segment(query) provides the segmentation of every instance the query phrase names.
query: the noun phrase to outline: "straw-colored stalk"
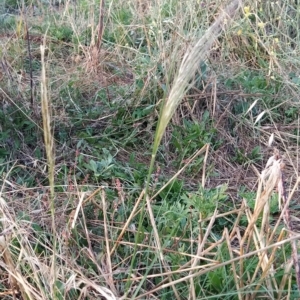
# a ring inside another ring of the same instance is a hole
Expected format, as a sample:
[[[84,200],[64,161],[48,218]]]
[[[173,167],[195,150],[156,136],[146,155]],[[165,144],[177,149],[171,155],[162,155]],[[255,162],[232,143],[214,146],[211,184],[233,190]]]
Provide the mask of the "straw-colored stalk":
[[[269,200],[272,194],[275,187],[278,182],[280,174],[280,161],[276,160],[275,154],[269,160],[266,167],[263,171],[260,179],[258,188],[257,193],[255,206],[253,214],[249,211],[246,213],[248,220],[248,225],[245,232],[241,242],[241,256],[244,252],[245,242],[247,241],[248,247],[253,240],[255,246],[257,250],[265,248],[267,246],[266,241],[268,241],[267,232],[269,221],[269,212],[270,214]],[[258,255],[259,259],[259,263],[257,267],[256,273],[260,267],[265,275],[266,283],[268,287],[270,293],[272,293],[272,285],[271,278],[273,278],[274,273],[274,269],[272,264],[272,260],[270,260],[266,252],[259,252]],[[263,216],[262,222],[260,230],[257,228],[256,223],[262,212]],[[273,284],[276,290],[279,290],[276,283],[273,279]]]
[[[269,229],[269,219],[270,209],[269,200],[276,186],[279,194],[279,206],[281,207],[280,199],[283,199],[284,206],[279,221],[283,218],[290,235],[293,236],[293,229],[291,225],[288,205],[291,197],[287,197],[284,189],[283,178],[283,162],[278,150],[275,149],[274,156],[270,157],[265,168],[262,172],[258,188],[255,206],[253,215],[247,211],[248,224],[241,243],[241,256],[243,253],[246,240],[249,245],[252,239],[257,250],[266,248],[275,235],[279,223],[278,222],[270,233]],[[259,263],[253,276],[252,281],[255,279],[259,268],[261,268],[263,272],[259,283],[256,288],[256,292],[264,279],[270,292],[272,292],[272,282],[277,293],[279,291],[278,286],[274,278],[274,268],[273,266],[275,246],[270,256],[269,257],[267,252],[258,252]],[[292,251],[292,257],[295,267],[298,288],[300,291],[300,273],[296,243],[295,240],[291,241]],[[262,212],[262,221],[260,230],[257,228],[256,223]],[[281,241],[283,232],[282,231],[278,240]],[[255,297],[255,292],[251,298]]]
[[[52,273],[52,285],[53,289],[52,293],[54,297],[56,286],[55,288],[56,274],[56,255],[55,251],[56,247],[56,231],[55,216],[54,193],[54,172],[55,168],[54,147],[54,141],[53,136],[51,130],[51,117],[50,102],[48,97],[48,93],[46,76],[45,53],[45,40],[43,45],[40,46],[41,54],[41,63],[42,67],[41,76],[41,98],[42,118],[43,122],[44,142],[46,152],[48,171],[48,177],[50,189],[50,202],[52,222],[53,244],[53,250]]]
[[[16,277],[16,270],[10,253],[8,247],[8,241],[5,235],[1,233],[0,238],[0,260],[4,260],[3,261],[5,265],[4,267],[7,271],[9,275],[9,282],[13,293],[18,293],[19,289],[19,286],[17,281],[15,277]]]
[[[238,276],[237,273],[237,272],[234,261],[233,263],[232,261],[232,268],[233,276],[235,283],[238,295],[238,299],[240,300],[244,299],[242,297],[241,291],[240,293],[241,287],[241,281]],[[234,258],[233,251],[229,235],[228,229],[226,228],[225,227],[223,235],[225,236],[231,260]]]
[[[108,275],[106,276],[106,280],[112,292],[116,295],[117,295],[117,290],[114,284],[114,281],[112,275],[112,265],[110,252],[111,252],[110,248],[109,237],[109,232],[107,224],[108,224],[107,209],[106,210],[107,203],[104,190],[103,188],[101,195],[103,211],[103,212],[104,232],[106,245],[106,260],[108,271]]]
[[[45,45],[40,45],[41,55],[41,62],[42,66],[41,79],[41,100],[42,116],[43,122],[44,142],[46,151],[48,170],[48,176],[50,189],[51,201],[54,197],[54,169],[55,165],[54,150],[54,142],[51,129],[51,117],[50,102],[48,96],[47,82],[46,77],[45,54]]]
[[[199,244],[196,255],[197,257],[192,260],[191,262],[191,266],[192,270],[189,273],[189,275],[192,275],[195,267],[199,264],[200,259],[199,258],[201,257],[203,250],[208,238],[211,233],[212,228],[215,222],[216,216],[218,211],[215,209],[214,213],[210,220],[209,224],[206,229],[206,232],[203,238],[201,240],[201,236],[199,234],[199,239],[198,246]],[[187,299],[192,300],[190,299],[196,300],[196,295],[195,290],[194,279],[192,276],[190,279],[189,296],[189,298]]]
[[[149,195],[146,195],[146,199],[147,207],[150,219],[151,224],[153,229],[154,235],[154,237],[156,245],[160,260],[166,272],[171,272],[171,269],[167,263],[167,262],[164,257],[162,245],[161,244],[159,235],[158,230],[156,226],[155,218],[153,213],[150,200],[148,196]],[[180,300],[180,297],[175,287],[175,285],[171,285],[172,288],[175,296],[177,300]],[[172,277],[171,275],[167,275],[169,282],[172,282]]]

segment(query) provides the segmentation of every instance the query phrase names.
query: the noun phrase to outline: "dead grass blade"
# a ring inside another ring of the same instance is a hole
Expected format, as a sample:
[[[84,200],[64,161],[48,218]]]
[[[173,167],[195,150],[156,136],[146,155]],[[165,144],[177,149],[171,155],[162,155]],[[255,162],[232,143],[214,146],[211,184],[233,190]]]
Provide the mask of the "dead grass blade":
[[[283,203],[285,208],[284,221],[286,226],[288,230],[289,236],[293,236],[294,234],[294,230],[291,222],[291,218],[289,208],[289,204],[290,198],[288,198],[285,190],[284,183],[284,179],[283,170],[284,164],[281,164],[281,168],[280,177],[278,183],[278,192],[282,199],[283,199]],[[292,257],[294,265],[298,289],[300,292],[300,270],[298,254],[298,248],[295,240],[291,242],[292,252]],[[299,184],[299,179],[298,177],[297,184]]]
[[[207,160],[208,152],[209,148],[209,144],[206,144],[194,154],[189,158],[186,161],[186,162],[182,168],[178,171],[169,179],[167,183],[162,186],[151,198],[151,200],[155,199],[168,185],[184,171],[191,162],[193,162],[196,157],[201,154],[205,152],[204,166],[203,171],[202,182],[202,186],[204,186],[205,178],[205,163]]]
[[[234,259],[228,260],[222,263],[217,264],[211,267],[206,268],[206,269],[181,278],[172,282],[173,283],[167,283],[157,287],[146,293],[140,295],[135,298],[137,299],[142,299],[149,294],[157,292],[165,288],[169,287],[173,284],[176,284],[185,281],[189,280],[190,278],[200,276],[207,273],[219,268],[233,263],[234,262],[238,261],[241,259],[249,258],[250,257],[271,249],[274,247],[280,247],[287,243],[289,243],[300,238],[300,234],[296,234],[298,235],[293,236],[282,241],[280,241],[265,247],[257,250],[251,251],[242,255],[242,256],[235,257]]]
[[[243,300],[240,290],[241,290],[241,288],[240,284],[241,280],[239,280],[236,269],[235,264],[236,263],[232,262],[232,267],[233,275],[239,300]],[[228,247],[231,260],[234,258],[233,251],[229,235],[228,229],[226,227],[224,230],[224,235],[227,243],[227,247]]]
[[[146,200],[147,208],[150,219],[150,220],[154,234],[155,241],[159,257],[163,266],[167,273],[172,271],[165,260],[162,247],[160,241],[160,239],[156,225],[155,218],[152,209],[150,200],[147,194],[146,196]],[[177,300],[180,300],[180,297],[175,287],[175,285],[171,285],[172,288],[174,293]],[[171,275],[167,275],[169,282],[172,282],[172,279]]]
[[[146,190],[143,190],[135,204],[133,209],[125,224],[122,229],[122,230],[114,244],[114,245],[110,253],[111,257],[118,246],[123,236],[134,216],[140,203],[143,198],[145,191]]]
[[[105,193],[103,189],[101,195],[102,202],[103,214],[104,230],[106,249],[106,255],[105,255],[108,268],[108,272],[107,279],[108,284],[115,295],[117,295],[117,291],[114,285],[112,275],[113,274],[112,269],[111,255],[109,239],[108,226],[107,227],[109,220],[108,222],[106,207],[107,207],[106,202]]]
[[[199,258],[204,254],[202,254],[204,247],[211,232],[212,227],[215,222],[216,217],[217,213],[217,210],[215,210],[213,215],[211,218],[206,230],[205,234],[203,238],[199,234],[198,250],[197,248],[196,258],[192,259],[191,264],[191,268],[193,269],[189,272],[189,276],[193,274],[193,270],[197,265],[199,262]],[[188,297],[189,300],[191,299],[195,300],[196,298],[194,282],[194,278],[192,276],[190,279],[189,298]],[[198,225],[201,226],[201,224]]]

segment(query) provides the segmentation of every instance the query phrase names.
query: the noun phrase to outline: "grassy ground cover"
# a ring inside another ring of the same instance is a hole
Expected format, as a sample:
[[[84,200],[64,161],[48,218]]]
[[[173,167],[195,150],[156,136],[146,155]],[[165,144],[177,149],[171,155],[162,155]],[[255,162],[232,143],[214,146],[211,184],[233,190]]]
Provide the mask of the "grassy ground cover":
[[[295,0],[263,1],[232,1],[122,0],[47,0],[3,0],[0,4],[0,171],[1,175],[0,220],[0,299],[282,299],[300,299],[300,272],[298,260],[299,218],[299,146],[300,32],[300,5]]]

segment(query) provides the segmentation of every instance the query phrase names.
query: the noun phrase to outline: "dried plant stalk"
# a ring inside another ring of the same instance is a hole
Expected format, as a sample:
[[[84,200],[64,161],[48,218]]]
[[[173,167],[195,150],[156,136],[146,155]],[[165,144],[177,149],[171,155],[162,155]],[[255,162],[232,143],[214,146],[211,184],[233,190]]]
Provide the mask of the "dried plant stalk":
[[[290,196],[288,199],[284,185],[284,176],[283,172],[284,166],[283,160],[278,150],[274,149],[274,154],[268,161],[266,167],[261,174],[260,183],[257,195],[253,218],[250,221],[245,234],[244,239],[246,239],[248,234],[253,228],[262,210],[263,210],[263,217],[259,237],[262,248],[266,246],[264,240],[271,240],[271,238],[267,239],[266,233],[269,222],[269,215],[270,209],[268,201],[276,187],[279,195],[279,203],[282,198],[283,208],[283,218],[285,225],[288,230],[290,237],[293,237],[293,227],[291,221],[289,208]],[[298,258],[296,240],[291,240],[292,253],[292,257],[295,268],[296,279],[299,292],[300,290],[300,268]],[[262,265],[263,272],[270,268],[270,261],[266,260]],[[277,227],[276,225],[270,237],[274,236]],[[296,184],[297,186],[299,182],[299,178]],[[262,185],[265,188],[262,190]]]
[[[284,175],[283,173],[284,165],[281,161],[280,177],[279,178],[278,185],[277,185],[279,196],[282,198],[282,202],[285,209],[285,213],[284,213],[283,217],[286,227],[288,231],[291,238],[294,234],[293,225],[292,226],[289,208],[290,196],[288,199],[287,194],[284,185]],[[295,269],[296,279],[299,292],[300,290],[300,269],[298,255],[297,245],[297,241],[293,240],[294,241],[291,241],[293,263],[295,267]],[[297,183],[298,185],[300,180],[300,178],[298,178]]]

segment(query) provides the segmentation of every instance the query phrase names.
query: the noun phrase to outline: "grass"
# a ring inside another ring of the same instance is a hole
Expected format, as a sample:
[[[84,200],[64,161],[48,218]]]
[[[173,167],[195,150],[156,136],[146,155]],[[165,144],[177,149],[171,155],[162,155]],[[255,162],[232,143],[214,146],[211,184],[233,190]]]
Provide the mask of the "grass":
[[[0,4],[0,93],[2,101],[0,116],[0,170],[1,174],[0,221],[0,299],[164,299],[299,299],[300,275],[298,260],[299,154],[299,6],[292,1],[283,0],[279,3],[236,1],[226,4],[222,1],[193,1],[185,2],[172,0],[150,1],[24,1],[10,0]]]

